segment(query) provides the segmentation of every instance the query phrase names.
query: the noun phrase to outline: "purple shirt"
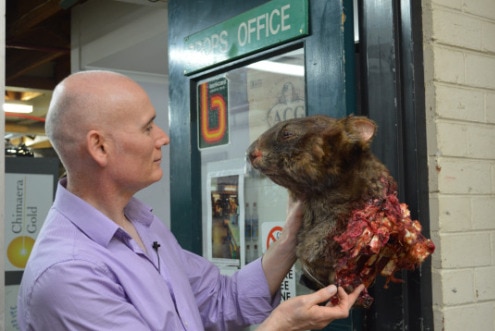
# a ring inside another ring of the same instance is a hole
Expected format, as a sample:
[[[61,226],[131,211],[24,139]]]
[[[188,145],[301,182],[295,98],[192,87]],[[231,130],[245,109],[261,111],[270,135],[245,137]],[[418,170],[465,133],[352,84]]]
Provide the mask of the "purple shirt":
[[[251,263],[230,277],[221,276],[218,269],[204,258],[181,249],[175,238],[163,223],[151,213],[151,209],[133,197],[125,209],[125,214],[132,221],[148,252],[143,251],[133,239],[110,219],[81,199],[65,189],[65,179],[58,186],[55,200],[35,244],[21,282],[18,301],[18,317],[21,330],[117,330],[121,331],[162,330],[233,330],[249,324],[259,324],[279,302],[279,296],[272,298],[261,266],[261,259]],[[155,241],[161,246],[156,251],[152,248]]]

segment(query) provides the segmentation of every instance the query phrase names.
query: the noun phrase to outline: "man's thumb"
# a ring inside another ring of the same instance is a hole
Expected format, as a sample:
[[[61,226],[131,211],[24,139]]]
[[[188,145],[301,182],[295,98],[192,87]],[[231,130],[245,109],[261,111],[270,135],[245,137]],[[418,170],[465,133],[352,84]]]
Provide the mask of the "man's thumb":
[[[334,284],[328,286],[321,290],[326,290],[329,294],[330,297],[336,294],[338,289],[337,288]]]

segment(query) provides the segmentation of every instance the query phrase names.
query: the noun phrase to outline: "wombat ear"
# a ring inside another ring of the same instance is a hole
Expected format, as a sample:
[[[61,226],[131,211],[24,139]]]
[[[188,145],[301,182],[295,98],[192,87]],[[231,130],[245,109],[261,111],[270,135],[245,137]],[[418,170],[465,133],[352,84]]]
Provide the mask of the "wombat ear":
[[[365,117],[357,117],[351,116],[347,118],[350,122],[352,129],[357,133],[359,137],[362,142],[366,143],[370,142],[374,135],[376,130],[376,124],[371,120]]]

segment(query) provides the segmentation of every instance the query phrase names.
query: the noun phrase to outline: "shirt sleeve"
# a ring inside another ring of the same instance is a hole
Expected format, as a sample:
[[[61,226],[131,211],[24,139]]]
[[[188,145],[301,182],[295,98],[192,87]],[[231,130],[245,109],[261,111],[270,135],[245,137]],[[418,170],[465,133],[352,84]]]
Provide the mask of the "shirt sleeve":
[[[271,296],[261,263],[261,258],[250,263],[230,277],[222,275],[217,267],[204,258],[188,252],[184,252],[187,263],[187,271],[203,322],[206,330],[226,330],[261,323],[280,302],[280,295]]]
[[[76,330],[81,331],[88,330],[101,331],[114,330],[131,331],[140,330],[147,331],[149,327],[136,310],[125,298],[124,290],[108,275],[106,269],[89,262],[78,260],[72,260],[54,265],[43,273],[34,284],[31,295],[26,299],[29,315],[24,317],[27,324],[27,330]]]

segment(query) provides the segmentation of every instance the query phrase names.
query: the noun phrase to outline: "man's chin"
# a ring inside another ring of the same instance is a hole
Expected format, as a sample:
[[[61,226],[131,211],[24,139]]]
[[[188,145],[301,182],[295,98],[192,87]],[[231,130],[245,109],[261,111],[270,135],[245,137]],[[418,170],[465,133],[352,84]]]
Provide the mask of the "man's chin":
[[[154,177],[154,181],[152,182],[157,182],[161,180],[163,176],[163,172],[160,168],[160,170]]]

